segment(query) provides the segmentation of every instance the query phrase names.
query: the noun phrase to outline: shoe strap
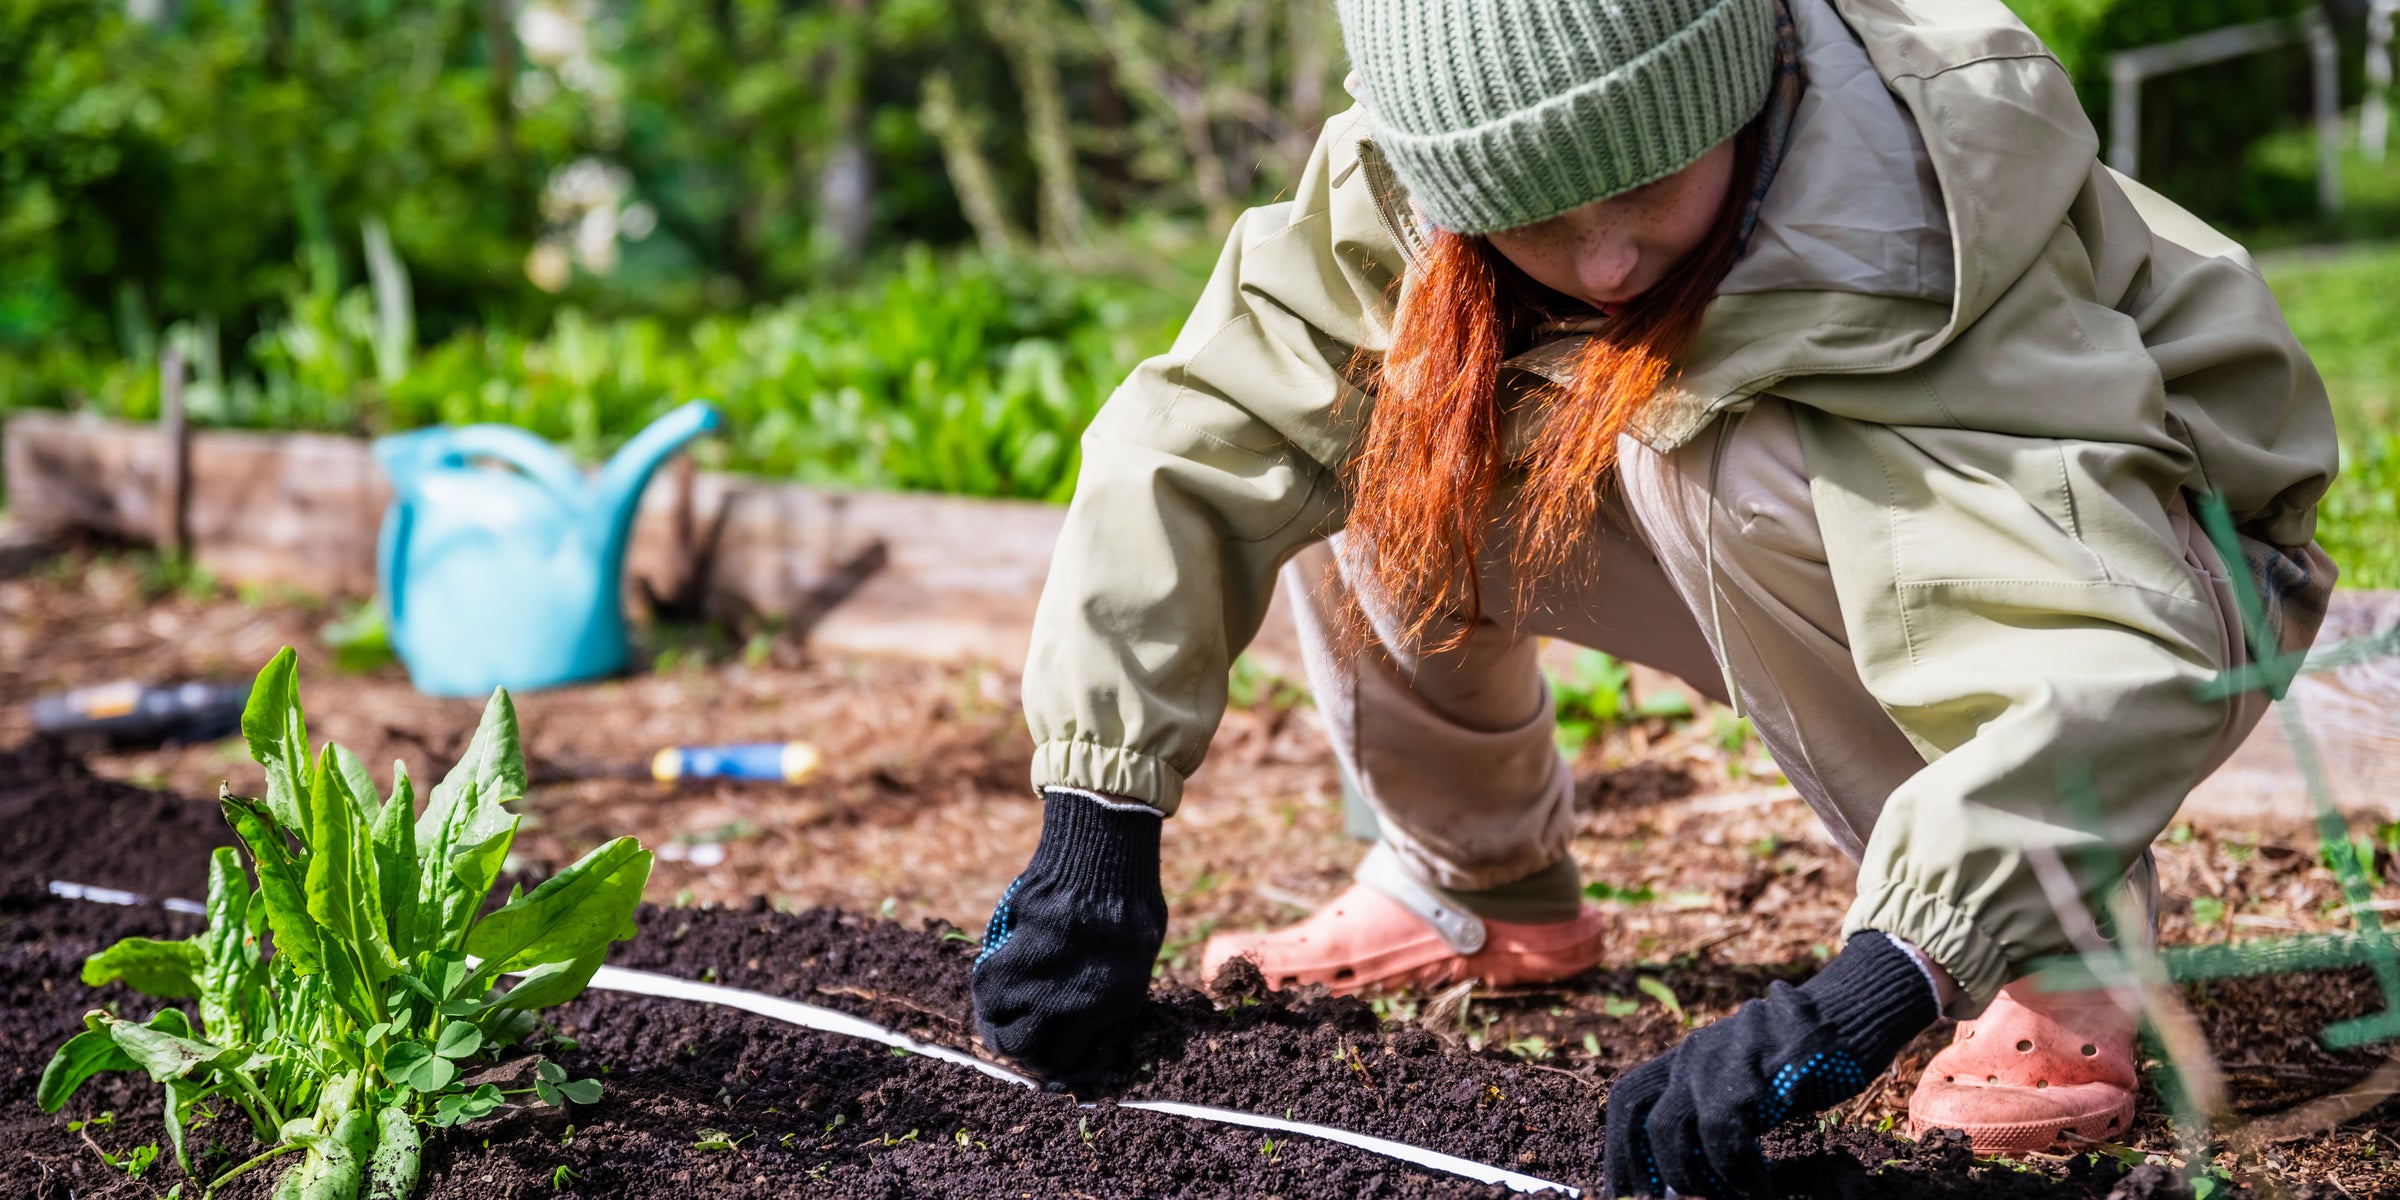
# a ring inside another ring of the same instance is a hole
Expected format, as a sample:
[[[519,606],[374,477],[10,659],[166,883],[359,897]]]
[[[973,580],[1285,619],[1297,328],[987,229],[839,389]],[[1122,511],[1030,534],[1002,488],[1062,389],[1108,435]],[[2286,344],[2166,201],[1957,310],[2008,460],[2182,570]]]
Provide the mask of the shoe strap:
[[[1356,880],[1394,901],[1434,929],[1453,953],[1470,956],[1484,948],[1488,933],[1483,920],[1444,897],[1408,870],[1388,844],[1377,842],[1356,870]]]

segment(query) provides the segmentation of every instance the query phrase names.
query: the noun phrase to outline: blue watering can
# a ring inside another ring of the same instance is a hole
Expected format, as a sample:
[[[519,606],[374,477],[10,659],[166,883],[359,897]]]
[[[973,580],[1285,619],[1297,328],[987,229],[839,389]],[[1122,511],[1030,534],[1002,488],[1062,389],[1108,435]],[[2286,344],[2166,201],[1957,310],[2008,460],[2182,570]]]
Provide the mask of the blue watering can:
[[[699,400],[670,412],[640,432],[590,478],[550,444],[518,427],[496,424],[430,428],[377,440],[373,452],[396,489],[379,538],[379,589],[395,648],[418,690],[431,695],[484,696],[497,686],[528,690],[606,676],[622,670],[630,657],[620,595],[624,556],[637,503],[654,469],[693,438],[720,425],[720,414]],[[475,460],[496,460],[515,470],[484,469]]]

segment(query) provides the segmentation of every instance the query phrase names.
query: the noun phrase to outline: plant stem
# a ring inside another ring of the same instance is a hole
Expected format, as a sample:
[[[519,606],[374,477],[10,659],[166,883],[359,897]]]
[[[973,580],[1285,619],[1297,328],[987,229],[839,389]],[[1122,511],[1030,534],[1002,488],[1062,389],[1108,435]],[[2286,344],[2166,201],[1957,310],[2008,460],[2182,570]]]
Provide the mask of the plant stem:
[[[231,1180],[283,1154],[303,1148],[298,1143],[284,1143],[260,1154],[232,1168],[218,1177],[207,1186],[204,1196],[213,1196],[216,1191]]]
[[[244,1090],[275,1122],[274,1128],[279,1131],[286,1119],[281,1109],[259,1089],[255,1082],[244,1072],[235,1068],[228,1068],[227,1072]]]

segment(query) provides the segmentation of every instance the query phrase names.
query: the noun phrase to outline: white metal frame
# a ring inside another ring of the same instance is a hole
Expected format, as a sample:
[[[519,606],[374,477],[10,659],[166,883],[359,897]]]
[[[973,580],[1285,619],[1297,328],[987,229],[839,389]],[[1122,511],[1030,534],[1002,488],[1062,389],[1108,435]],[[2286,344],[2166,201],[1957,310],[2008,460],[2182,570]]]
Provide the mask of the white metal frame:
[[[2392,44],[2395,12],[2400,10],[2400,0],[2371,0],[2367,15],[2366,89],[2361,118],[2361,140],[2364,157],[2371,163],[2381,163],[2385,160],[2389,131],[2388,95],[2393,81]]]
[[[2112,88],[2108,165],[2130,178],[2138,174],[2141,86],[2147,78],[2305,41],[2310,49],[2315,117],[2318,136],[2318,199],[2323,212],[2336,213],[2341,207],[2339,154],[2341,133],[2338,81],[2338,45],[2331,24],[2314,6],[2298,17],[2229,27],[2115,54],[2108,59]],[[2373,11],[2382,21],[2387,52],[2392,15],[2400,0],[2373,0]],[[2384,80],[2390,79],[2389,52],[2382,54]],[[2370,49],[2369,78],[2374,79],[2376,54]],[[2381,93],[2370,86],[2371,97]]]

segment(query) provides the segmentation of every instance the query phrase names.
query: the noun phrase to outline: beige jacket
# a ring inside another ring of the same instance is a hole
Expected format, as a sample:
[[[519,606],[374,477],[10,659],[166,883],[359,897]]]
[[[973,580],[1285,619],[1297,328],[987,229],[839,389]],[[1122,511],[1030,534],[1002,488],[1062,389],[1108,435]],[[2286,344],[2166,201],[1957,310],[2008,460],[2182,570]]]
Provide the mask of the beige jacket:
[[[1841,194],[1844,172],[1817,163],[1799,133],[1764,207],[1760,236],[1709,312],[1678,384],[1656,404],[1643,439],[1668,449],[1762,393],[1795,403],[1836,588],[1861,678],[1928,763],[1891,797],[1867,846],[1849,925],[1907,936],[1953,972],[1972,1011],[2032,960],[2067,948],[2026,851],[2053,848],[2096,895],[2163,829],[2200,773],[2229,708],[2194,691],[2228,661],[2222,631],[2166,515],[2185,492],[2221,494],[2248,538],[2302,547],[2337,458],[2323,386],[2243,250],[2166,201],[2095,162],[2096,138],[2060,65],[1998,0],[1831,0],[1874,74],[1915,128],[1906,154],[1873,130],[1853,139],[1930,184],[1933,209],[1898,195],[1886,238],[1857,243],[1891,261],[1835,271],[1822,253],[1779,254],[1808,239],[1805,193]],[[1343,522],[1338,479],[1370,402],[1348,380],[1355,353],[1381,351],[1417,227],[1356,111],[1331,121],[1292,200],[1246,213],[1175,346],[1136,369],[1086,433],[1083,472],[1040,609],[1024,687],[1037,785],[1068,785],[1136,797],[1172,813],[1222,714],[1229,661],[1262,621],[1278,565]],[[1512,388],[1537,384],[1573,358],[1570,338],[1513,359]],[[2061,781],[2089,776],[2106,813],[2096,830],[2067,811]],[[1934,228],[1906,229],[1908,212],[1938,212]]]

